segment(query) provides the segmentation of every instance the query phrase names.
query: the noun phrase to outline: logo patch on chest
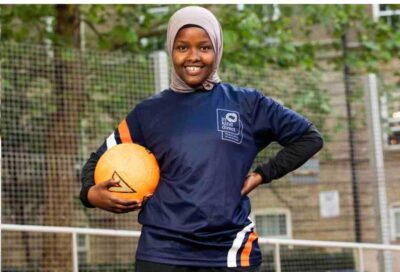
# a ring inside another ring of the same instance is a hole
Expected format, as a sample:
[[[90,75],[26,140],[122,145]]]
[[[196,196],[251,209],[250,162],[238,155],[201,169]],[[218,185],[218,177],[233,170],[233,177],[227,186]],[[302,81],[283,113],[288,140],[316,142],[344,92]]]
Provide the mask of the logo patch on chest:
[[[217,129],[221,134],[222,140],[230,141],[237,144],[241,144],[243,136],[243,125],[240,119],[240,115],[237,111],[222,109],[217,109]]]

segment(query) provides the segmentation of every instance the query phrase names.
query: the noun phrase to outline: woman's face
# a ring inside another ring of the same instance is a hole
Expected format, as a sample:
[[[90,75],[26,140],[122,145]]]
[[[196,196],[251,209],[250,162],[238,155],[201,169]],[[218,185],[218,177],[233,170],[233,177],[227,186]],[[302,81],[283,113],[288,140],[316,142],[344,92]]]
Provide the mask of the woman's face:
[[[178,76],[188,85],[192,87],[197,87],[207,79],[212,72],[215,59],[215,55],[211,41],[206,31],[199,27],[188,27],[180,30],[177,34],[175,38],[172,54],[173,65]]]

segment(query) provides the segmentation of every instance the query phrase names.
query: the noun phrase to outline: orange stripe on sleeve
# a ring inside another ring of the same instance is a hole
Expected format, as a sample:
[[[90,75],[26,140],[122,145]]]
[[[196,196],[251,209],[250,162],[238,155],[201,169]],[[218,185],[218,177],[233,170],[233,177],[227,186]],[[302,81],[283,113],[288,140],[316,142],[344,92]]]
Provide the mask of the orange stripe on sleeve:
[[[249,261],[251,251],[252,249],[252,244],[255,239],[257,239],[257,235],[256,232],[252,232],[249,236],[249,237],[241,254],[241,266],[250,266],[250,259]]]
[[[133,142],[130,133],[126,120],[125,118],[119,125],[118,128],[120,138],[122,143],[131,143]]]

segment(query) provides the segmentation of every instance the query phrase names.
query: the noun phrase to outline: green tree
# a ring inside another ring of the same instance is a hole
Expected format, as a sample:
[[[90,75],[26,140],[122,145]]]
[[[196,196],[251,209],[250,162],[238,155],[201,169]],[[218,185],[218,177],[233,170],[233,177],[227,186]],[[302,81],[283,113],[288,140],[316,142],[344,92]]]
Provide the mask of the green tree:
[[[78,151],[77,135],[79,135],[78,125],[80,120],[80,112],[83,108],[84,85],[83,66],[78,55],[73,52],[63,50],[61,46],[68,46],[72,48],[80,48],[80,10],[78,5],[55,5],[55,23],[54,32],[55,36],[54,59],[54,85],[52,94],[56,108],[54,112],[49,116],[49,125],[47,129],[46,153],[47,157],[47,180],[46,211],[43,224],[53,226],[72,226],[73,192],[69,187],[76,179],[74,166]],[[69,237],[51,234],[45,236],[43,256],[44,267],[51,270],[72,269],[72,250]],[[63,142],[53,133],[63,135]],[[73,76],[80,73],[81,77]]]
[[[5,131],[5,144],[15,146],[10,152],[24,152],[45,155],[45,169],[47,169],[43,184],[36,185],[44,189],[42,204],[45,211],[43,220],[45,225],[54,226],[71,226],[73,191],[70,186],[76,182],[75,167],[75,159],[78,151],[77,138],[78,133],[76,124],[79,123],[79,113],[83,106],[83,77],[77,78],[73,74],[83,74],[82,67],[79,57],[61,47],[80,48],[80,13],[79,6],[73,5],[20,5],[18,6],[2,6],[2,24],[4,31],[3,41],[11,39],[18,42],[32,42],[43,43],[51,40],[55,46],[46,50],[35,50],[24,52],[31,55],[23,60],[30,65],[8,69],[15,72],[22,69],[21,75],[14,77],[8,77],[15,81],[5,85],[6,90],[14,90],[15,92],[6,96],[6,100],[12,103],[12,96],[18,94],[28,107],[32,111],[24,116],[21,109],[11,113],[7,112],[7,119],[20,123],[28,117],[28,122],[37,119],[43,119],[43,127],[40,133],[27,132],[27,134],[42,137],[41,141],[31,141],[21,146],[22,136],[15,130]],[[72,253],[70,237],[56,234],[44,235],[43,266],[51,270],[71,270],[71,259]],[[16,212],[22,215],[28,211],[20,211],[28,208],[23,198],[15,196]],[[49,93],[44,93],[39,96],[46,99],[47,104],[35,100],[36,92],[25,91],[26,87],[35,89],[35,85],[39,90],[49,90]],[[9,61],[12,55],[6,56],[2,55],[2,59],[7,61],[6,65],[19,65],[24,62],[20,55],[13,58],[21,58],[20,62]],[[32,265],[32,259],[27,249],[26,252],[28,265]],[[43,143],[43,146],[33,146],[37,143]],[[8,53],[13,50],[3,50]],[[61,141],[58,135],[63,135]],[[51,57],[46,55],[52,53]],[[53,30],[49,30],[50,25]]]
[[[400,30],[391,28],[385,21],[373,22],[369,5],[279,5],[279,17],[272,5],[245,5],[240,9],[235,5],[202,5],[213,11],[221,22],[224,32],[224,63],[229,64],[241,64],[245,66],[261,66],[270,65],[286,68],[299,66],[309,69],[317,67],[316,52],[333,49],[340,50],[342,33],[356,30],[358,46],[351,50],[345,61],[341,56],[333,61],[339,65],[345,62],[355,68],[372,71],[378,69],[380,64],[399,57],[400,48]],[[87,48],[113,51],[117,50],[138,53],[143,53],[165,49],[165,36],[169,17],[184,5],[80,5],[79,9],[86,28],[85,38]],[[2,27],[2,40],[12,40],[21,42],[44,43],[45,39],[56,40],[58,44],[65,44],[60,36],[45,30],[49,23],[47,18],[56,16],[56,9],[54,5],[2,5],[1,19]],[[309,39],[315,25],[320,25],[332,36],[332,43],[322,45]]]

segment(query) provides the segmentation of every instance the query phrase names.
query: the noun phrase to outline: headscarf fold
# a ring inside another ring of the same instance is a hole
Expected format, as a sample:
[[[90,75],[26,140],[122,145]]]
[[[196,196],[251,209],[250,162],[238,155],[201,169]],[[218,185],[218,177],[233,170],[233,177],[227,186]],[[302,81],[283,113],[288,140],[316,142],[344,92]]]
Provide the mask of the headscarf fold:
[[[167,33],[167,46],[170,57],[172,58],[172,52],[175,38],[180,29],[186,25],[195,25],[204,29],[210,37],[215,55],[215,61],[213,66],[213,70],[207,79],[202,84],[203,88],[207,90],[211,90],[215,84],[221,82],[217,71],[221,60],[223,49],[223,38],[221,26],[213,13],[206,9],[198,6],[189,6],[179,10],[173,14],[169,21]],[[171,74],[171,81],[170,88],[177,92],[193,92],[195,89],[186,84],[178,75],[173,67]]]

